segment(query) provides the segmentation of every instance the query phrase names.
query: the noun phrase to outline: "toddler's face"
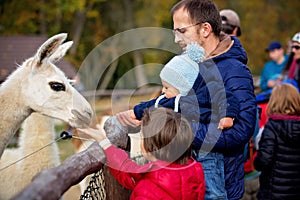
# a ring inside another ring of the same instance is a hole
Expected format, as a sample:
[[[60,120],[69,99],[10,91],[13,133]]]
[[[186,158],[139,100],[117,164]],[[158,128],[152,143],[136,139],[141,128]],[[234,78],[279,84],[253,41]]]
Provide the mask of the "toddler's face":
[[[163,88],[162,87],[162,92],[165,93],[166,98],[170,98],[174,97],[179,94],[179,91],[175,88],[166,82],[162,80],[162,84]]]

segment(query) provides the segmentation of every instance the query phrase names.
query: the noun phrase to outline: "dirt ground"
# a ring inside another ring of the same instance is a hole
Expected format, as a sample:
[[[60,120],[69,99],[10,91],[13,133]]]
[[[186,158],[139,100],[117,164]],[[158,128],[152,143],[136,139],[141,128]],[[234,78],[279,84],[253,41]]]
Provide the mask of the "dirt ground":
[[[79,185],[76,185],[72,186],[68,191],[67,190],[63,196],[63,199],[66,200],[73,200],[80,199],[81,192],[80,189]]]

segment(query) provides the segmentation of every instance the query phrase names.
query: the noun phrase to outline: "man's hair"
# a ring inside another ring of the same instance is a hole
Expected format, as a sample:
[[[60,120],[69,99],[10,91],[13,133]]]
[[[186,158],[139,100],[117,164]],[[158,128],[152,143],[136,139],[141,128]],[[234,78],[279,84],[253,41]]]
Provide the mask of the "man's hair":
[[[300,115],[300,95],[297,88],[290,84],[282,84],[274,87],[267,107],[267,113],[268,115],[277,114],[298,115]]]
[[[209,0],[183,0],[174,5],[171,11],[172,17],[176,11],[182,8],[187,11],[193,23],[197,23],[202,22],[200,23],[208,22],[212,27],[213,31],[216,36],[219,36],[221,31],[221,19],[218,8],[217,7],[214,3]]]
[[[170,109],[161,107],[159,108],[153,108],[145,110],[144,115],[142,119],[142,128],[141,128],[143,144],[145,150],[153,155],[157,159],[166,161],[172,163],[186,164],[188,160],[191,156],[191,144],[193,140],[193,134],[190,126],[188,121],[179,113],[177,113]]]

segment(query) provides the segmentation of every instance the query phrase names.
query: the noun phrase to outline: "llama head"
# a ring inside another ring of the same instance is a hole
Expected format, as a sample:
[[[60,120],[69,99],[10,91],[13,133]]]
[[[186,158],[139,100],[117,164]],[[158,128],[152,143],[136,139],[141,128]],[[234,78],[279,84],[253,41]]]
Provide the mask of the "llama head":
[[[63,33],[54,36],[50,38],[40,47],[35,55],[24,62],[21,68],[25,68],[26,72],[26,79],[22,80],[22,94],[26,103],[33,111],[38,112],[51,117],[60,119],[75,127],[83,127],[88,125],[91,121],[93,112],[91,106],[86,100],[71,84],[64,74],[54,63],[61,59],[65,55],[66,51],[70,48],[73,42],[72,41],[63,43],[67,36],[67,34]]]

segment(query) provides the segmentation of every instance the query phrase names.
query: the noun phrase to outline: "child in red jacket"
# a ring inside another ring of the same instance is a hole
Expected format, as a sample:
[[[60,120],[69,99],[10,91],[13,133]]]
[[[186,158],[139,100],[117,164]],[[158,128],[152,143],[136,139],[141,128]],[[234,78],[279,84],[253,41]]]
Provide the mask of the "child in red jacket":
[[[205,183],[203,170],[201,164],[191,158],[191,144],[193,140],[193,134],[188,121],[178,113],[166,108],[157,108],[155,109],[147,109],[142,120],[141,135],[141,148],[143,155],[150,163],[142,165],[138,165],[128,157],[127,153],[111,144],[104,134],[97,130],[91,128],[83,129],[79,129],[80,134],[90,136],[96,140],[104,150],[107,159],[107,163],[113,176],[126,188],[132,190],[131,199],[142,199],[153,200],[162,199],[166,200],[177,199],[185,200],[196,199],[200,200],[204,199],[205,189]]]

